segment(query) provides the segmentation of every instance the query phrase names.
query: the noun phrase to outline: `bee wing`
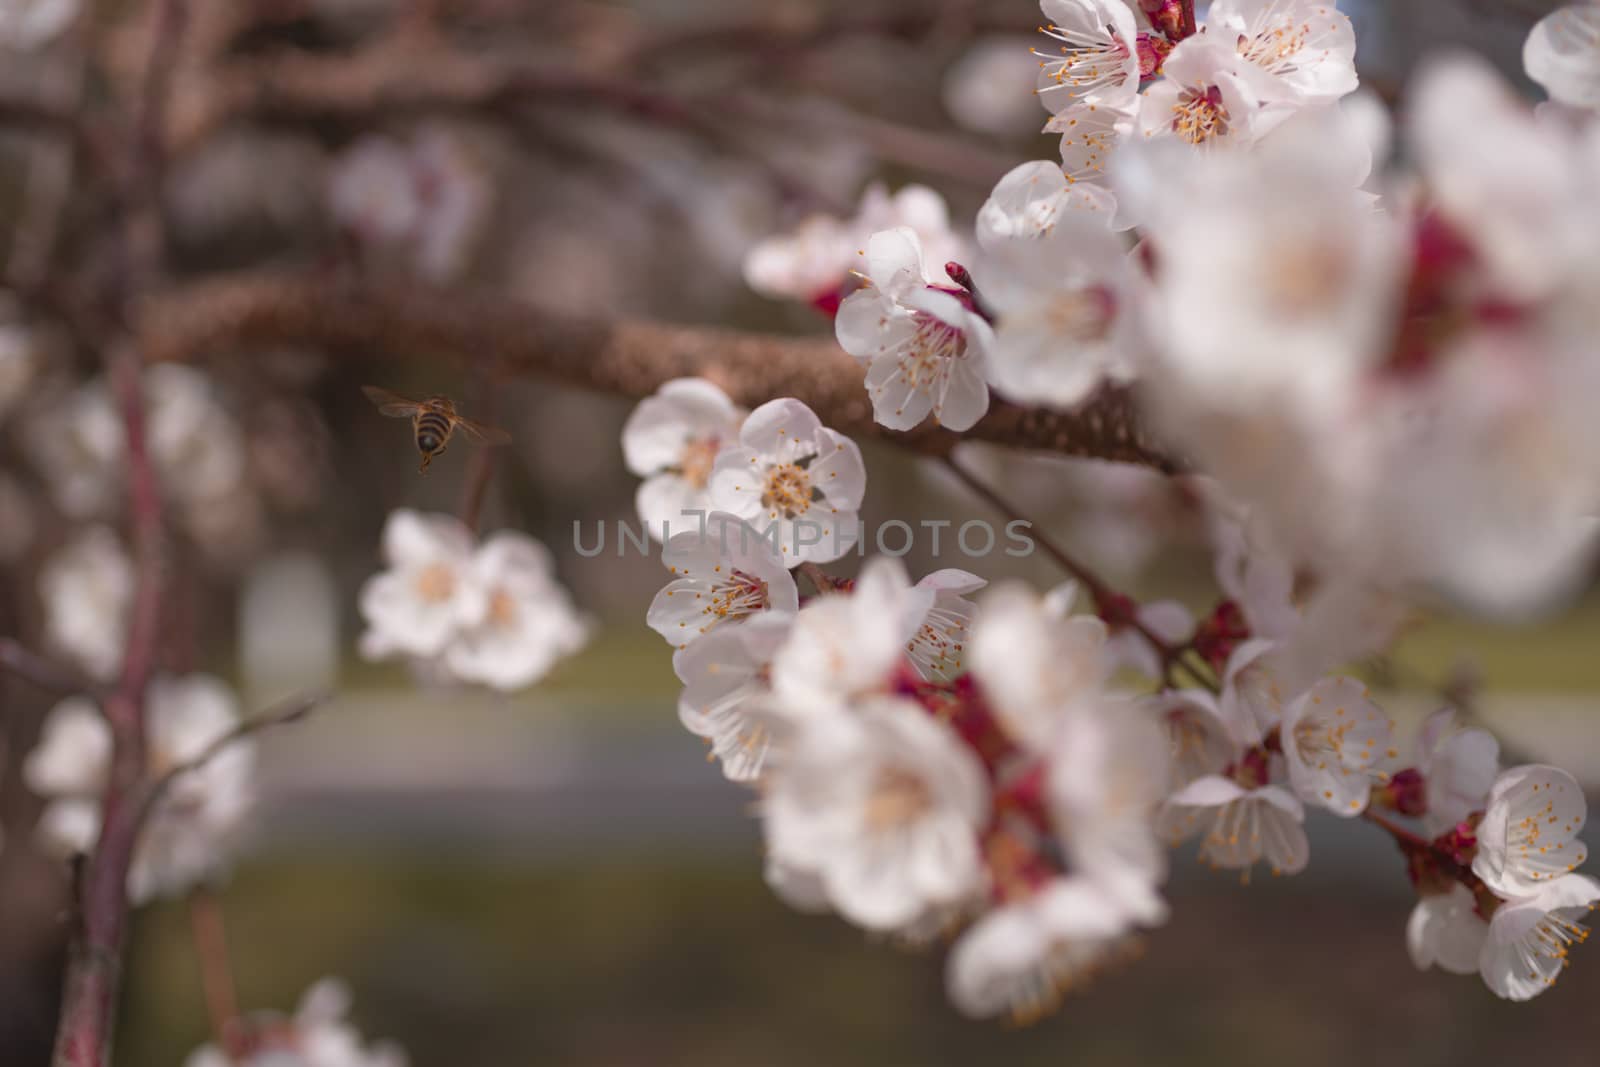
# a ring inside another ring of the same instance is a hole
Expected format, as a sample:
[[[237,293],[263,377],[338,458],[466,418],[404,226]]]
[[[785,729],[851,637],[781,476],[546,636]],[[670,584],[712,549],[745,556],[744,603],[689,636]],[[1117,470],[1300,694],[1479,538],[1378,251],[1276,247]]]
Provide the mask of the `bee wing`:
[[[504,445],[510,443],[512,438],[509,433],[498,427],[474,422],[464,418],[457,417],[456,426],[461,430],[472,440],[479,443],[493,445]]]
[[[408,400],[382,388],[368,385],[363,387],[363,392],[377,407],[381,414],[391,417],[411,417],[421,409],[422,405],[414,401]]]

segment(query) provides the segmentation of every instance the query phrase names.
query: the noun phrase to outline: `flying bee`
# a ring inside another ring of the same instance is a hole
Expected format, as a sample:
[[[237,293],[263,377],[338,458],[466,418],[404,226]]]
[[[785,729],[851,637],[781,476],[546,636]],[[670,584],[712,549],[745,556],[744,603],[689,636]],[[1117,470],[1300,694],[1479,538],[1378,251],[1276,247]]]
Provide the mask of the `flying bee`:
[[[448,396],[438,395],[419,401],[408,400],[380,387],[364,386],[363,391],[385,417],[411,418],[417,448],[422,457],[418,472],[425,472],[433,458],[443,453],[455,431],[459,429],[471,440],[484,445],[502,445],[510,442],[511,436],[500,428],[477,423],[458,414],[453,401]]]

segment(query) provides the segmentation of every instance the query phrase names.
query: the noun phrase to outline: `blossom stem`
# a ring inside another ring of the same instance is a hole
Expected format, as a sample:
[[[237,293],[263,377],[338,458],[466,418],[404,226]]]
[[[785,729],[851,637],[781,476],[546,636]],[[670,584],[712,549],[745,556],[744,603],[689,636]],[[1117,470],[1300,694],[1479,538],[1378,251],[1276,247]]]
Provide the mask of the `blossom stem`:
[[[816,564],[808,561],[799,565],[799,571],[812,585],[818,595],[825,595],[837,591],[839,587],[838,581]]]
[[[220,900],[209,886],[196,887],[189,897],[189,912],[205,1002],[217,1045],[232,1064],[238,1062],[244,1051],[238,1026],[239,1017],[236,987],[230,961]]]
[[[1041,534],[1035,525],[1029,521],[1029,534],[1040,547],[1067,573],[1085,587],[1099,612],[1115,612],[1126,617],[1125,624],[1141,635],[1159,655],[1165,672],[1170,676],[1175,669],[1182,669],[1203,687],[1215,690],[1217,685],[1182,658],[1187,648],[1172,645],[1132,614],[1120,609],[1130,601],[1085,564],[1051,539]],[[942,458],[945,466],[973,493],[1009,520],[1027,521],[1023,513],[951,454]]]
[[[146,438],[143,357],[137,338],[112,349],[108,369],[124,426],[128,499],[135,564],[135,590],[119,679],[103,705],[112,738],[111,764],[102,801],[100,834],[87,863],[78,908],[82,920],[70,948],[53,1060],[54,1067],[105,1067],[111,1063],[111,1041],[128,913],[127,880],[146,807],[143,796],[147,788],[145,718],[147,686],[156,666],[164,592],[164,552],[161,496]],[[165,154],[165,119],[175,57],[187,19],[187,0],[160,0],[155,11],[155,30],[144,73],[138,113],[128,137],[129,169],[128,199],[114,237],[120,265],[111,306],[120,308],[151,277],[161,252],[160,182]]]
[[[483,505],[496,470],[498,447],[487,443],[480,443],[474,452],[465,477],[458,515],[461,522],[472,532],[477,533]],[[494,390],[487,381],[480,378],[480,387],[476,390],[478,397],[473,414],[491,423],[495,415]]]
[[[32,651],[13,638],[0,638],[0,669],[30,682],[41,689],[61,694],[94,693],[100,688],[95,683],[72,670]]]

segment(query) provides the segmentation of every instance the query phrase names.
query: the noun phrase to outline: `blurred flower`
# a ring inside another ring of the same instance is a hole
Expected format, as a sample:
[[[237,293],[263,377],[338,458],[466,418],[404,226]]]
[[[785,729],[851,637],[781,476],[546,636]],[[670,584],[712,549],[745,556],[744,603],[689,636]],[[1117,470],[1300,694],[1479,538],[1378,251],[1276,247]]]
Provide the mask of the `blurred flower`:
[[[959,907],[982,888],[982,869],[976,838],[988,815],[988,797],[982,767],[949,726],[932,718],[917,703],[894,697],[874,697],[858,703],[849,716],[831,716],[810,721],[787,750],[781,767],[771,775],[761,803],[768,849],[788,867],[816,872],[832,906],[848,919],[872,930],[891,931],[913,926],[928,916]]]
[[[924,185],[907,185],[891,196],[883,185],[874,183],[864,191],[856,216],[846,221],[823,215],[808,216],[793,233],[768,238],[751,248],[743,264],[746,281],[754,289],[770,297],[808,302],[831,314],[849,289],[849,278],[871,234],[904,226],[914,232],[925,257],[919,268],[927,285],[950,286],[943,264],[964,257],[964,245],[951,229],[947,208],[941,195]]]
[[[1459,883],[1452,883],[1446,892],[1421,896],[1413,909],[1406,927],[1407,949],[1415,966],[1422,971],[1434,965],[1453,974],[1473,974],[1479,971],[1480,960],[1489,931],[1489,924],[1476,912],[1476,901],[1472,892]]]
[[[1575,4],[1560,8],[1547,15],[1534,26],[1525,43],[1522,59],[1528,76],[1544,88],[1555,102],[1570,107],[1588,110],[1600,109],[1600,7],[1591,2]]]
[[[1029,1022],[1055,1009],[1066,991],[1077,988],[1109,964],[1124,956],[1132,945],[1133,922],[1113,893],[1085,878],[1055,878],[1016,901],[996,907],[973,924],[953,947],[946,963],[946,988],[953,1005],[965,1015],[982,1018],[1004,1015],[1018,1022]]]
[[[971,668],[1007,734],[1018,744],[1036,753],[1050,752],[1064,717],[1108,699],[1106,687],[1113,666],[1106,649],[1106,627],[1100,619],[1082,615],[1068,616],[1075,587],[1067,586],[1050,598],[1041,598],[1017,583],[998,586],[984,597],[971,634]]]
[[[15,478],[0,471],[0,563],[13,564],[31,547],[37,532],[36,501]]]
[[[361,654],[367,659],[381,659],[399,655],[427,658],[442,655],[463,627],[483,619],[489,611],[489,594],[473,562],[475,545],[472,533],[452,516],[398,509],[390,514],[383,532],[383,553],[388,569],[369,579],[362,588],[358,605],[368,628],[360,641]]]
[[[173,500],[186,505],[208,504],[242,487],[245,464],[243,437],[233,419],[218,399],[209,376],[193,367],[162,363],[145,369],[142,380],[146,406],[146,442],[162,490]],[[37,416],[28,436],[33,458],[48,482],[58,506],[71,517],[85,517],[107,513],[115,507],[122,484],[126,439],[122,420],[106,379],[97,377]]]
[[[75,19],[81,7],[80,0],[0,0],[0,43],[9,48],[30,52],[49,43],[66,30]]]
[[[108,514],[118,500],[121,482],[120,460],[127,446],[122,423],[104,380],[96,380],[73,391],[63,399],[46,405],[30,420],[23,440],[57,507],[72,519]]]
[[[463,274],[492,208],[492,183],[464,139],[441,127],[427,127],[404,143],[382,136],[368,136],[349,149],[335,167],[329,186],[330,210],[336,223],[351,233],[380,265],[397,252],[407,265],[428,280],[445,281]]]
[[[202,765],[173,780],[152,811],[140,837],[129,875],[128,891],[134,902],[181,892],[225,867],[227,847],[238,833],[253,802],[254,745],[247,740],[228,745]],[[66,853],[87,853],[100,835],[100,801],[111,759],[111,731],[98,707],[83,697],[72,697],[57,704],[46,719],[39,743],[24,763],[23,774],[29,787],[49,802],[37,828],[47,844]],[[198,675],[153,680],[146,698],[147,758],[150,773],[158,775],[196,759],[239,722],[233,691],[215,677]]]
[[[121,665],[135,582],[134,568],[114,530],[96,524],[84,529],[47,559],[39,571],[39,596],[45,612],[45,640],[52,648],[69,657],[94,679],[105,682],[115,677]]]
[[[555,580],[551,558],[543,545],[519,531],[501,531],[484,540],[472,562],[473,583],[483,594],[468,601],[469,610],[445,653],[445,665],[458,679],[512,692],[537,682],[561,659],[578,651],[588,641],[589,625],[577,614],[566,591]]]
[[[793,613],[799,609],[797,587],[775,544],[742,520],[715,511],[705,518],[702,529],[676,534],[664,546],[661,559],[675,578],[656,595],[647,613],[647,624],[677,648],[683,648],[725,623],[735,623],[767,611]]]
[[[865,250],[868,284],[844,300],[835,321],[838,343],[867,369],[866,383],[876,422],[892,429],[910,430],[932,414],[937,423],[957,432],[971,428],[988,409],[988,388],[984,379],[983,356],[989,332],[988,324],[970,308],[965,293],[927,285],[921,245],[914,230],[903,227],[873,233]]]
[[[769,610],[755,615],[736,626],[720,626],[674,653],[673,668],[684,687],[678,703],[679,719],[691,733],[708,740],[725,776],[732,782],[753,782],[761,777],[775,740],[776,724],[767,706],[773,660],[787,638],[795,618],[790,613]]]
[[[644,479],[636,494],[638,515],[655,540],[665,540],[674,525],[680,529],[697,527],[711,509],[710,481],[717,456],[737,438],[745,415],[716,385],[700,377],[669,380],[636,407],[622,430],[622,448],[629,471]]]
[[[945,73],[942,81],[941,96],[945,109],[957,123],[969,130],[999,137],[1012,137],[1034,133],[1038,126],[1035,89],[1039,74],[1039,65],[1029,46],[1028,38],[992,35],[979,38],[970,45]]]
[[[1165,737],[1145,706],[1131,700],[1107,700],[1062,708],[1047,757],[1045,798],[1053,830],[1074,874],[1106,887],[1115,896],[1125,914],[1144,924],[1164,921],[1167,909],[1157,890],[1167,873],[1166,852],[1156,834],[1155,817],[1169,786],[1169,752]]]
[[[994,338],[989,347],[988,374],[997,391],[1011,399],[1068,408],[1086,401],[1104,382],[1133,379],[1144,345],[1141,324],[1144,299],[1142,283],[1120,239],[1108,229],[1103,214],[1071,214],[1056,218],[1047,234],[1028,241],[1008,241],[991,248],[977,277],[984,300],[996,316]]]
[[[38,339],[32,329],[13,323],[0,325],[0,421],[15,408],[33,382],[40,367],[40,355]]]
[[[471,531],[453,516],[398,509],[390,515],[383,534],[383,550],[388,569],[369,579],[360,593],[360,609],[368,627],[360,642],[361,654],[370,660],[406,656],[424,673],[441,680],[481,684],[506,692],[535,684],[560,659],[577,651],[587,640],[590,625],[576,613],[566,592],[555,580],[549,554],[542,544],[522,533],[504,530],[487,538],[480,547]]]
[[[1496,779],[1490,791],[1487,806],[1477,828],[1477,852],[1471,868],[1490,890],[1505,899],[1527,896],[1585,863],[1588,851],[1578,836],[1586,820],[1586,802],[1581,788],[1571,775],[1555,766],[1527,765],[1508,769]]]
[[[740,427],[738,441],[723,448],[716,456],[709,483],[712,504],[771,536],[790,564],[834,561],[849,552],[860,535],[858,513],[866,488],[866,472],[858,447],[846,436],[824,426],[808,406],[791,397],[772,400],[751,412]]]
[[[806,719],[843,710],[856,701],[888,692],[908,649],[936,599],[936,590],[911,584],[900,561],[889,557],[875,557],[867,562],[850,591],[825,594],[807,603],[797,616],[792,631],[773,661],[772,676],[779,711],[787,717]]]
[[[991,251],[1011,240],[1046,236],[1052,233],[1057,223],[1077,212],[1100,215],[1109,222],[1115,210],[1115,198],[1109,189],[1093,184],[1070,182],[1059,164],[1048,161],[1035,161],[1018,165],[1001,178],[979,211],[976,226],[977,241],[984,250]]]
[[[1432,713],[1424,722],[1416,744],[1415,764],[1424,781],[1426,811],[1423,817],[1425,829],[1435,835],[1445,832],[1468,818],[1471,814],[1485,809],[1489,793],[1499,773],[1499,744],[1492,735],[1482,729],[1456,729],[1456,712],[1448,707]]]
[[[185,1061],[185,1067],[406,1067],[408,1060],[403,1050],[387,1042],[364,1046],[356,1029],[346,1020],[350,1007],[350,993],[344,982],[325,977],[305,992],[292,1018],[269,1013],[254,1013],[240,1020],[243,1046],[242,1055],[208,1044],[194,1051]]]
[[[1190,837],[1201,835],[1200,858],[1218,867],[1248,870],[1264,859],[1275,873],[1294,874],[1304,869],[1309,857],[1309,846],[1303,826],[1304,806],[1290,791],[1278,785],[1247,785],[1226,776],[1214,775],[1196,779],[1169,798],[1158,826],[1174,845]]]

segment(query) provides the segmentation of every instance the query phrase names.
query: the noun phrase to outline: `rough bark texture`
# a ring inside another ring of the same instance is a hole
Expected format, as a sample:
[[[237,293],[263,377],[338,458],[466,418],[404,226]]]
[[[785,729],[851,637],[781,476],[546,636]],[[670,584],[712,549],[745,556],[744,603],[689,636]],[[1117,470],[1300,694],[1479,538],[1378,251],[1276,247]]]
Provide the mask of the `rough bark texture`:
[[[785,395],[803,400],[829,425],[850,435],[888,437],[924,454],[945,455],[962,438],[1018,448],[1134,463],[1171,473],[1181,468],[1140,422],[1134,395],[1129,390],[1107,390],[1082,410],[1072,414],[996,402],[975,428],[959,436],[929,424],[909,433],[888,432],[873,421],[860,366],[830,339],[785,337],[647,321],[608,322],[549,313],[489,292],[406,283],[338,282],[320,275],[251,274],[210,280],[155,296],[140,308],[139,327],[148,360],[187,361],[230,350],[294,343],[367,358],[448,358],[485,365],[493,374],[527,374],[623,396],[642,397],[672,378],[704,375],[748,407]]]

